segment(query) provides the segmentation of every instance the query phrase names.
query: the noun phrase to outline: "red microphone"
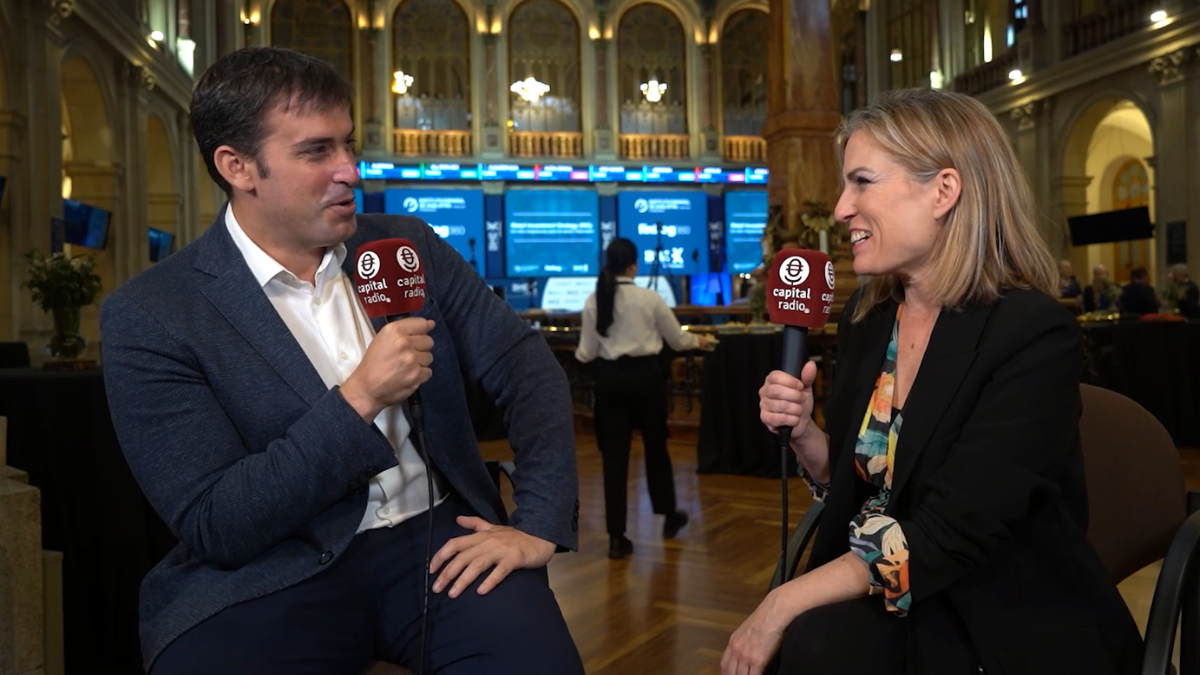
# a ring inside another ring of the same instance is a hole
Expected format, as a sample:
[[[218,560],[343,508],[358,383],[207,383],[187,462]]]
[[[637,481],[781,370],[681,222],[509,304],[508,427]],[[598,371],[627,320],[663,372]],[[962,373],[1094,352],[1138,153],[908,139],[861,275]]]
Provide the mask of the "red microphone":
[[[423,266],[414,245],[408,239],[394,238],[369,242],[359,247],[355,267],[356,291],[368,316],[375,318],[385,318],[386,322],[402,319],[422,309],[425,301],[426,284]],[[423,673],[426,652],[429,584],[434,502],[433,468],[426,443],[422,401],[418,388],[407,399],[413,441],[426,467],[429,519],[424,578],[424,597],[421,623],[420,666],[418,673]]]
[[[783,361],[781,370],[798,379],[802,368],[808,360],[807,331],[813,328],[823,328],[827,322],[834,297],[835,275],[832,261],[829,256],[819,251],[788,248],[780,251],[774,256],[767,283],[766,303],[771,322],[783,325]],[[784,574],[777,580],[782,583],[791,570],[787,559],[788,543],[788,503],[787,480],[789,472],[787,457],[790,452],[791,427],[779,427],[782,494],[781,560],[777,574]]]
[[[395,238],[372,241],[360,246],[357,252],[358,258],[355,266],[356,289],[367,315],[374,318],[383,317],[390,321],[407,316],[423,308],[425,297],[425,281],[424,270],[414,245],[406,239]]]

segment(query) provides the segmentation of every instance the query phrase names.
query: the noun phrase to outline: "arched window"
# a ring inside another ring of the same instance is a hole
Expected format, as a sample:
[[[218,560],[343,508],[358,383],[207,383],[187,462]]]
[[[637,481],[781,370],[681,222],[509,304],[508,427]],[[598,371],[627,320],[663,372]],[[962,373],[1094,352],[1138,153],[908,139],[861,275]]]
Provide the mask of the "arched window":
[[[328,62],[350,81],[354,81],[352,50],[353,30],[350,9],[343,0],[277,0],[271,11],[271,40],[273,45],[293,49]]]
[[[767,50],[768,15],[761,11],[750,9],[737,12],[725,22],[721,37],[723,131],[726,136],[759,136],[767,118]]]
[[[642,4],[627,11],[620,20],[618,30],[618,93],[621,104],[621,134],[687,134],[686,97],[686,39],[682,24],[668,9],[655,4]]]
[[[470,28],[466,14],[454,0],[405,0],[397,9],[393,18],[393,77],[411,77],[411,81],[405,79],[407,91],[397,95],[395,126],[399,129],[443,130],[469,130],[471,126],[470,97]]]
[[[580,113],[580,52],[578,23],[568,8],[556,0],[527,0],[511,14],[509,33],[509,82],[515,83],[531,77],[538,82],[550,86],[546,94],[533,101],[527,101],[518,94],[510,92],[511,113],[514,131],[576,132],[581,130]]]

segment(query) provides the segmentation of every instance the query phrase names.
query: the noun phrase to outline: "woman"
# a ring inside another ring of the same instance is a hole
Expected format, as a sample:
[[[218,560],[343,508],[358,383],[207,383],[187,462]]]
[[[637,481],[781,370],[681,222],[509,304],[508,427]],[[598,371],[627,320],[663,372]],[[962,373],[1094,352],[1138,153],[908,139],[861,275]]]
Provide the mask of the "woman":
[[[631,241],[620,237],[608,245],[605,265],[596,284],[596,291],[587,299],[582,318],[582,333],[575,357],[584,364],[600,358],[595,371],[595,404],[594,425],[603,461],[607,527],[610,538],[609,558],[619,559],[633,553],[632,541],[625,537],[628,462],[633,428],[641,428],[645,457],[647,484],[655,514],[665,514],[663,537],[672,538],[689,521],[686,513],[676,509],[673,474],[667,447],[667,406],[664,376],[658,355],[665,339],[676,352],[707,347],[707,336],[683,332],[675,316],[656,291],[635,286],[632,280],[638,268],[638,251]]]
[[[813,494],[826,505],[805,574],[773,590],[732,636],[721,663],[724,675],[758,674],[777,651],[782,673],[1021,673],[1139,673],[1142,644],[1137,628],[1087,537],[1087,499],[1079,433],[1081,337],[1076,321],[1055,299],[1059,275],[1034,226],[1032,199],[1006,135],[991,114],[974,98],[938,90],[892,91],[846,120],[838,136],[845,186],[834,215],[849,226],[855,272],[872,278],[849,299],[839,324],[838,365],[822,431],[812,422],[814,363],[806,364],[799,380],[774,371],[760,390],[761,420],[772,430],[792,426],[791,445]]]

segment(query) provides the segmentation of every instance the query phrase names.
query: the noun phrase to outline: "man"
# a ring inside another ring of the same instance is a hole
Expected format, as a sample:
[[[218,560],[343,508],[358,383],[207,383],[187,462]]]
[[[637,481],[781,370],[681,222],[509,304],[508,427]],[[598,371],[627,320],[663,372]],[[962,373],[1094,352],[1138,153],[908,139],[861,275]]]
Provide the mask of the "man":
[[[1091,312],[1099,310],[1111,310],[1115,307],[1121,291],[1119,286],[1109,281],[1106,266],[1099,265],[1094,266],[1092,283],[1083,290],[1083,307],[1085,312]]]
[[[256,47],[235,52],[213,65],[196,85],[191,110],[194,133],[210,175],[230,197],[226,207],[202,238],[119,288],[102,307],[106,382],[115,429],[133,473],[153,505],[181,542],[143,581],[140,619],[145,666],[153,675],[319,673],[358,675],[375,659],[442,673],[583,673],[581,662],[547,580],[546,565],[555,551],[577,547],[577,484],[569,387],[547,347],[424,222],[408,217],[355,215],[356,164],[352,151],[351,88],[328,64],[291,51]],[[387,324],[367,318],[349,280],[360,244],[392,236],[410,239],[419,251],[428,285],[425,308],[415,316]],[[517,465],[512,526],[475,443],[464,397],[463,376],[479,383],[505,412]],[[410,438],[405,401],[420,387],[431,463],[426,467]],[[425,560],[432,550],[427,646],[421,644]]]
[[[1156,314],[1159,310],[1159,301],[1154,289],[1149,283],[1149,274],[1147,268],[1139,267],[1132,270],[1130,274],[1130,281],[1123,289],[1118,303],[1121,313],[1135,315]]]
[[[1173,309],[1186,318],[1195,319],[1200,319],[1200,289],[1190,278],[1187,266],[1183,264],[1176,264],[1169,270],[1168,283],[1163,294],[1163,304],[1168,309]]]
[[[1073,268],[1070,260],[1062,259],[1059,264],[1060,282],[1060,297],[1068,299],[1077,298],[1081,295],[1082,291],[1078,282],[1073,273]]]

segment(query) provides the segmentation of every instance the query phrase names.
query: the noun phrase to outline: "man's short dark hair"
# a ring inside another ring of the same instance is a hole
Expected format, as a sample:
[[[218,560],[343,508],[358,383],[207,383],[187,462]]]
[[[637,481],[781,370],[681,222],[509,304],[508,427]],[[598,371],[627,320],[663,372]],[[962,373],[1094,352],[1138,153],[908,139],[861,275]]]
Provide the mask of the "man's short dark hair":
[[[225,144],[254,159],[262,177],[268,176],[268,169],[261,160],[261,146],[268,132],[263,126],[268,114],[277,106],[284,106],[285,110],[294,105],[301,112],[329,110],[353,105],[353,89],[349,82],[328,63],[292,50],[274,47],[250,47],[233,52],[220,59],[204,72],[194,89],[190,110],[192,130],[210,176],[228,196],[232,188],[215,167],[214,155],[217,148]]]
[[[1148,270],[1144,267],[1139,267],[1131,270],[1130,277],[1131,281],[1143,281],[1147,279],[1149,275]]]

